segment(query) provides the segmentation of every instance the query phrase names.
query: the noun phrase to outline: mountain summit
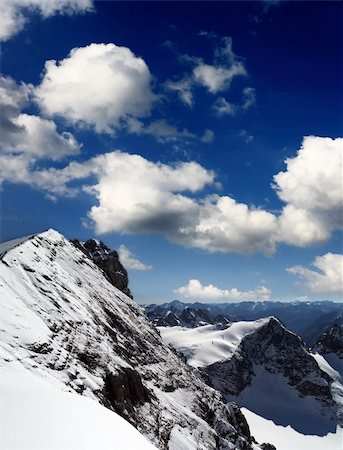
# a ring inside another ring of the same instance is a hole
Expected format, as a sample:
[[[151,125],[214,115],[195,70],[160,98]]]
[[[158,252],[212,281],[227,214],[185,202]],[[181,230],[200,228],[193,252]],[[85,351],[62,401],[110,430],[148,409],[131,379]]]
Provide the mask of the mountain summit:
[[[201,381],[188,366],[181,361],[175,352],[164,343],[157,330],[150,324],[143,311],[131,298],[115,287],[106,270],[106,263],[114,266],[115,254],[95,241],[76,245],[54,230],[47,231],[0,247],[0,373],[25,374],[21,379],[21,400],[24,404],[29,397],[25,389],[26,381],[33,377],[59,390],[81,395],[105,406],[127,420],[159,449],[190,450],[231,449],[250,450],[274,448],[268,445],[258,446],[251,435],[246,420],[235,403],[226,404],[221,394]],[[39,421],[33,422],[32,429],[28,430],[30,436],[41,433]],[[13,408],[10,397],[8,409]],[[98,263],[105,260],[105,267]]]

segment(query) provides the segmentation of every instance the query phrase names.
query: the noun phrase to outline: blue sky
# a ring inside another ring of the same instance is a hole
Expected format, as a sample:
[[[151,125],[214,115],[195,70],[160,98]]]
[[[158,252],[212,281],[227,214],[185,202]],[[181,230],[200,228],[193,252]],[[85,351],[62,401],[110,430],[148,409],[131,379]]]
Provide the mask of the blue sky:
[[[28,0],[24,10],[16,0],[4,2],[0,32],[2,75],[0,89],[2,107],[0,168],[1,196],[1,241],[53,227],[70,238],[84,239],[95,236],[118,250],[129,271],[131,288],[138,302],[163,302],[174,298],[205,301],[238,301],[246,299],[342,299],[342,188],[341,184],[342,146],[340,2],[120,2],[83,0],[43,1]]]

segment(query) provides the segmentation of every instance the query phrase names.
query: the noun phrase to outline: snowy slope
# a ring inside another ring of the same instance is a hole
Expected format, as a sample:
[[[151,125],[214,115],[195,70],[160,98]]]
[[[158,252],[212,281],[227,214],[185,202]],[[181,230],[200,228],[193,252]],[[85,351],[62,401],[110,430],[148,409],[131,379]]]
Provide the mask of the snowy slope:
[[[131,425],[117,414],[89,398],[65,391],[48,383],[42,379],[33,375],[18,363],[11,363],[0,369],[0,386],[1,420],[0,449],[5,450],[54,450],[58,449],[83,450],[158,450],[150,443]]]
[[[254,322],[237,322],[228,327],[223,329],[215,325],[206,325],[191,329],[180,327],[158,327],[165,342],[172,345],[186,357],[188,364],[196,368],[207,366],[216,362],[228,359],[232,356],[245,336],[253,332],[259,327],[268,322],[268,319],[262,319]]]
[[[17,364],[35,376],[58,388],[82,394],[114,410],[130,422],[145,436],[159,448],[176,450],[243,449],[256,448],[239,410],[224,405],[220,394],[203,383],[192,372],[162,340],[156,329],[151,326],[141,308],[108,281],[101,270],[82,252],[56,231],[49,230],[19,244],[10,249],[0,260],[0,371]]]
[[[322,437],[314,435],[304,435],[299,433],[289,426],[285,427],[279,425],[275,425],[271,420],[268,420],[254,413],[246,408],[243,408],[242,410],[248,422],[253,434],[259,439],[259,437],[268,434],[270,442],[279,450],[342,450],[343,436],[342,428],[337,428],[336,433],[328,433],[326,436]]]
[[[0,256],[24,242],[30,239],[36,235],[30,235],[28,236],[27,236],[19,238],[1,243],[0,244]]]
[[[164,340],[184,355],[188,363],[206,374],[212,385],[222,393],[227,401],[234,401],[259,415],[272,420],[279,425],[291,425],[294,429],[304,434],[313,434],[324,435],[335,430],[339,418],[338,414],[342,404],[341,388],[333,375],[333,369],[326,371],[306,348],[301,340],[294,334],[288,331],[277,319],[272,317],[250,322],[237,322],[223,330],[211,325],[190,329],[175,327],[159,328]]]

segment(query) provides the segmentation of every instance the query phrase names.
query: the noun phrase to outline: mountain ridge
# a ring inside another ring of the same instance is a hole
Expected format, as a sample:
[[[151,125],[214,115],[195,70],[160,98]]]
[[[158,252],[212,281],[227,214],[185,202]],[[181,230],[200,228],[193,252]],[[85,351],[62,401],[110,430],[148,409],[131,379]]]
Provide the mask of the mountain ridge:
[[[127,296],[111,284],[102,271],[91,259],[55,230],[49,230],[29,238],[10,249],[1,257],[0,268],[1,313],[0,318],[1,347],[0,352],[0,369],[17,364],[62,389],[84,395],[114,410],[136,427],[140,432],[161,449],[177,448],[177,442],[184,442],[183,450],[204,449],[272,449],[272,446],[257,446],[238,407],[233,404],[226,405],[220,393],[204,384],[178,357],[175,352],[165,345],[156,329],[151,326],[142,309]]]

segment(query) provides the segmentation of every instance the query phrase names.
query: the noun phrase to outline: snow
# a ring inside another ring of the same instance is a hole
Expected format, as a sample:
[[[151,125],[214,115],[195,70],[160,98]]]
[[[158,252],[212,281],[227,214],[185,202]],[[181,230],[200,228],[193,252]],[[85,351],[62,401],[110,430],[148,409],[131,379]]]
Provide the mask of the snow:
[[[32,237],[36,235],[30,235],[28,236],[27,236],[12,240],[1,243],[0,244],[0,256],[2,255],[6,252],[12,249],[31,238]]]
[[[91,399],[73,393],[65,392],[24,370],[17,362],[1,368],[0,373],[0,401],[1,405],[0,436],[0,449],[5,450],[99,450],[158,450],[146,440],[135,428],[115,413]]]
[[[207,366],[216,362],[225,360],[231,357],[236,350],[243,338],[268,322],[269,318],[246,322],[237,322],[232,324],[227,328],[221,329],[216,325],[206,325],[191,329],[178,326],[174,327],[158,327],[164,341],[183,353],[186,358],[189,365],[197,368]]]
[[[229,422],[220,395],[200,381],[163,342],[138,305],[111,284],[104,276],[102,271],[82,252],[56,231],[49,230],[30,239],[22,239],[2,247],[7,249],[0,262],[0,450],[86,450],[92,446],[92,450],[117,449],[121,443],[119,430],[125,431],[127,425],[112,412],[101,407],[107,373],[116,375],[129,367],[141,377],[142,383],[152,395],[153,401],[133,405],[136,413],[131,416],[138,430],[157,445],[165,447],[164,436],[171,434],[171,445],[178,450],[184,450],[183,441],[192,450],[207,450],[215,447],[217,433],[223,436],[222,427],[235,431]],[[215,413],[218,426],[202,419],[203,405],[209,405]],[[139,445],[131,442],[132,426],[121,449],[139,450]],[[85,362],[81,355],[91,356],[91,363]],[[171,385],[176,387],[173,393],[164,388]],[[141,441],[142,448],[148,448],[146,442]],[[229,449],[232,444],[223,438]]]
[[[273,426],[275,430],[286,431],[285,444],[288,445],[294,436],[294,442],[302,443],[301,449],[312,450],[317,448],[321,450],[331,450],[331,446],[326,449],[327,442],[335,444],[340,435],[334,432],[336,428],[334,416],[335,412],[328,409],[314,398],[310,396],[300,396],[298,391],[289,384],[289,379],[279,373],[272,373],[261,366],[253,365],[254,374],[251,385],[247,386],[238,396],[226,396],[227,401],[234,401],[247,410],[266,425],[262,433],[255,433],[256,440],[272,442],[267,425]],[[237,322],[224,329],[220,329],[215,325],[208,325],[191,329],[180,327],[159,327],[162,336],[165,341],[184,354],[188,363],[195,368],[199,368],[230,359],[237,350],[243,338],[256,330],[271,319],[267,318],[252,322]],[[339,379],[339,373],[320,355],[314,356],[320,367],[336,380],[331,387],[333,395],[338,405],[343,405],[343,389]],[[212,381],[214,386],[225,392],[225,386],[226,380],[213,377]],[[297,446],[292,444],[290,448],[299,450]],[[340,363],[335,360],[336,367]],[[329,356],[334,360],[334,355]]]
[[[247,420],[253,436],[258,440],[268,439],[268,442],[274,445],[279,450],[342,450],[343,446],[343,433],[341,428],[337,428],[336,433],[328,433],[325,437],[320,437],[313,435],[304,435],[299,433],[289,426],[286,427],[278,425],[254,413],[245,407],[241,409]]]
[[[338,355],[331,354],[323,356],[318,353],[312,353],[313,358],[316,360],[319,366],[323,371],[327,373],[335,380],[340,380],[342,376],[343,372],[343,361],[340,360],[337,356]],[[340,369],[342,370],[338,371],[333,368],[339,366],[339,362],[341,366]],[[330,359],[331,363],[330,365],[329,361]]]
[[[237,396],[227,397],[227,400],[235,401],[240,405],[261,416],[272,420],[275,424],[284,426],[289,425],[299,432],[305,434],[314,434],[323,436],[329,432],[333,432],[336,427],[331,419],[329,415],[323,415],[322,405],[311,396],[300,397],[298,391],[288,384],[288,379],[279,373],[271,373],[267,371],[261,366],[254,365],[253,369],[255,374],[252,380],[251,385],[247,387]],[[264,439],[270,440],[265,435]]]

